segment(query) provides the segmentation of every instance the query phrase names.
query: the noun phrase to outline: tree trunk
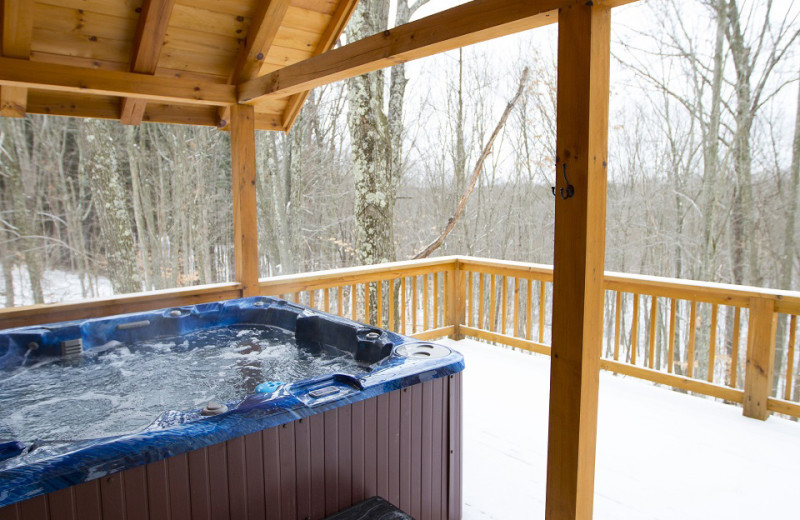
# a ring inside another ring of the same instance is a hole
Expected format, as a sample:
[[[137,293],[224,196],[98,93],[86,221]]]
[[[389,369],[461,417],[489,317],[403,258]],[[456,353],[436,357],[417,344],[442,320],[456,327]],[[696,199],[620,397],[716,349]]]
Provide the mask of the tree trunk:
[[[18,249],[23,255],[27,270],[34,303],[44,303],[44,299],[42,287],[43,265],[43,255],[36,242],[34,228],[37,221],[36,208],[37,203],[35,199],[38,184],[35,172],[35,166],[30,147],[35,146],[34,142],[29,144],[27,124],[32,124],[27,120],[4,120],[14,148],[15,164],[9,169],[8,176],[9,192],[13,210],[13,220],[18,238]]]
[[[128,203],[125,186],[120,174],[115,142],[107,123],[93,120],[85,120],[80,125],[81,166],[88,174],[88,178],[92,186],[92,198],[100,226],[101,238],[107,264],[108,275],[115,293],[128,293],[141,291],[140,278],[135,258],[135,249],[128,211]]]

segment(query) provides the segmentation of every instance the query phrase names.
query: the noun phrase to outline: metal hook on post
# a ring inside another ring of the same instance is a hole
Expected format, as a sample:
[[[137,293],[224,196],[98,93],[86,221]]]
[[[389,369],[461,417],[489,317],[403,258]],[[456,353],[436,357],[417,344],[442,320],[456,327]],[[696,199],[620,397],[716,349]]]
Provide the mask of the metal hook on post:
[[[574,196],[574,186],[569,183],[566,172],[566,163],[562,163],[562,169],[564,180],[565,187],[560,188],[560,194],[561,198],[565,200]],[[553,195],[556,196],[556,186],[551,187]]]

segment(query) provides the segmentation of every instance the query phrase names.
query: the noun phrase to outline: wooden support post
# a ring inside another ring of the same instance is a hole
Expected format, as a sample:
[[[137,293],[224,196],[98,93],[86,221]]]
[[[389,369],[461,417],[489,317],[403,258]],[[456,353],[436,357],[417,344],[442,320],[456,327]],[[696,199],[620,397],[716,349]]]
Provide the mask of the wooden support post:
[[[242,284],[242,296],[258,295],[258,247],[256,189],[255,136],[255,120],[253,107],[248,105],[233,105],[231,109],[231,150],[233,190],[234,252],[235,258],[235,273],[236,281]]]
[[[557,178],[555,212],[553,311],[546,510],[546,520],[592,518],[600,357],[603,332],[604,274],[610,46],[610,8],[586,2],[559,11],[557,111]],[[569,195],[567,182],[573,187],[573,196],[565,198],[560,194]]]
[[[746,417],[764,420],[768,417],[767,400],[771,392],[775,351],[775,341],[777,318],[774,307],[774,299],[753,297],[750,301],[746,361],[743,412]]]

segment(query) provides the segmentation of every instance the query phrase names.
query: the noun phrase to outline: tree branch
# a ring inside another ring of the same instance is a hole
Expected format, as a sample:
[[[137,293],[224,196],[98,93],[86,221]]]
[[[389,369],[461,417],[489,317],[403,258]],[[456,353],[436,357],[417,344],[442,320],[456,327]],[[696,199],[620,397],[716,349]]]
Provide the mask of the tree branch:
[[[442,245],[445,239],[453,229],[458,220],[462,215],[468,200],[476,184],[484,163],[486,159],[491,152],[494,142],[505,125],[508,118],[514,107],[520,98],[528,82],[529,69],[526,67],[523,71],[520,80],[518,88],[514,96],[508,103],[497,125],[483,149],[473,170],[469,183],[460,199],[455,212],[439,236],[413,257],[413,259],[421,259],[427,257]]]

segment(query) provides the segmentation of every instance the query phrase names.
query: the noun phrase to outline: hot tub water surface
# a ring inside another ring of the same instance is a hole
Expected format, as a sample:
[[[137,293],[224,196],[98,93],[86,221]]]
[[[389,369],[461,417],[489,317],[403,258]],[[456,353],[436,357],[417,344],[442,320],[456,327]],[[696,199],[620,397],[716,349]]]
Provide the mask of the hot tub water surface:
[[[200,409],[210,401],[228,403],[253,393],[257,385],[266,381],[292,382],[336,372],[356,375],[367,372],[370,368],[358,364],[348,352],[332,348],[312,348],[299,346],[292,332],[273,326],[238,325],[200,330],[182,336],[141,341],[128,345],[115,341],[87,350],[83,355],[43,359],[26,357],[23,366],[6,374],[0,389],[0,409],[8,411],[0,416],[0,439],[47,442],[72,441],[127,434],[142,430],[168,411]]]

